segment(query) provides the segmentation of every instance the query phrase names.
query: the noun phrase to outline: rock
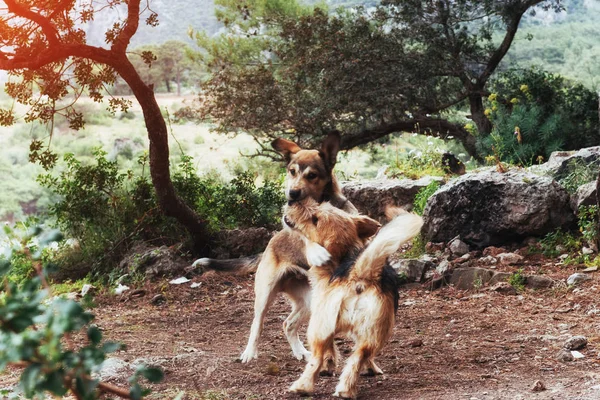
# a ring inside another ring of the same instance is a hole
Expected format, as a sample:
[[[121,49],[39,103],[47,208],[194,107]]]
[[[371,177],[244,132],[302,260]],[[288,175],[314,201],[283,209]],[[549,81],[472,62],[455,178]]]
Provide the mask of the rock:
[[[494,285],[501,282],[505,282],[509,279],[512,274],[511,273],[503,272],[494,272],[493,276],[491,278],[488,283],[490,285]]]
[[[534,289],[543,289],[552,287],[554,285],[554,281],[552,278],[542,275],[532,275],[526,277],[525,283],[527,287]]]
[[[90,295],[94,295],[97,290],[98,289],[94,286],[90,284],[84,284],[82,287],[80,294],[81,297],[84,297],[89,294]]]
[[[583,282],[591,279],[592,278],[588,275],[581,273],[575,273],[568,277],[567,281],[566,281],[568,286],[572,286],[577,285]]]
[[[564,350],[566,349],[561,349],[558,354],[557,356],[557,360],[564,362],[569,362],[574,360],[574,358],[570,351]]]
[[[497,282],[496,284],[492,285],[489,289],[490,291],[494,291],[502,294],[509,295],[517,295],[517,290],[511,285],[507,282]]]
[[[539,380],[535,382],[532,388],[532,391],[535,392],[541,392],[546,390],[546,387],[542,381]]]
[[[416,259],[401,259],[396,261],[391,261],[390,264],[396,271],[399,275],[404,274],[406,277],[409,282],[422,282],[427,271],[433,264],[432,262],[424,261]]]
[[[454,285],[457,288],[463,290],[471,290],[480,288],[489,282],[494,275],[494,271],[481,268],[458,268],[454,270],[450,279],[450,284]]]
[[[583,273],[588,273],[597,272],[599,268],[597,267],[599,266],[591,266],[593,267],[589,267],[581,271]]]
[[[459,264],[465,263],[465,262],[470,260],[471,259],[471,255],[468,253],[466,253],[454,261]]]
[[[480,258],[480,262],[484,264],[491,265],[496,264],[498,260],[494,257],[490,255]]]
[[[588,341],[586,337],[581,335],[577,335],[579,336],[574,336],[568,339],[563,345],[564,349],[569,350],[579,350],[587,346]]]
[[[454,256],[461,256],[469,252],[469,247],[465,242],[461,241],[459,237],[455,237],[457,238],[452,239],[449,244],[448,247]]]
[[[499,254],[503,253],[507,253],[507,250],[501,247],[490,246],[485,248],[482,252],[483,256],[488,256],[495,257]]]
[[[237,229],[229,230],[224,230],[217,233],[214,243],[217,244],[213,250],[213,258],[220,259],[236,258],[250,256],[264,251],[268,243],[275,233],[275,232],[262,227],[260,228]]]
[[[165,246],[158,247],[152,247],[142,243],[135,246],[130,250],[120,263],[119,266],[123,271],[142,272],[149,278],[159,277],[157,276],[180,274],[184,272],[186,266],[190,263],[178,254],[177,250],[173,248]]]
[[[128,377],[132,369],[130,364],[118,358],[112,357],[104,360],[97,375],[98,378],[102,381],[120,378],[123,377]]]
[[[425,248],[427,253],[432,253],[436,254],[437,253],[441,253],[445,250],[445,246],[443,242],[438,243],[428,242],[427,243]]]
[[[586,357],[581,353],[578,351],[571,351],[571,355],[572,355],[574,359],[581,359]]]
[[[597,182],[593,181],[580,186],[577,190],[575,194],[571,195],[570,200],[570,204],[573,210],[577,213],[580,206],[590,206],[596,204],[596,183]]]
[[[166,302],[166,297],[162,294],[156,294],[150,301],[150,303],[154,305],[158,305],[162,304]]]
[[[443,275],[450,270],[450,264],[448,260],[442,260],[438,265],[436,268],[437,273],[441,275]]]
[[[361,213],[369,216],[382,222],[386,222],[385,211],[386,205],[392,205],[404,207],[412,204],[417,193],[434,181],[443,182],[442,177],[425,177],[418,180],[402,179],[404,180],[386,180],[351,182],[344,182],[342,191],[348,200],[352,202]]]
[[[600,161],[600,146],[595,147],[584,148],[577,151],[561,151],[553,152],[546,163],[529,167],[528,170],[535,173],[549,175],[555,178],[557,181],[563,179],[573,172],[577,165],[598,165]]]
[[[583,255],[590,255],[594,253],[594,249],[593,251],[592,249],[587,247],[583,247],[581,252],[582,252]]]
[[[413,339],[409,343],[408,342],[409,346],[414,348],[423,346],[423,341],[420,339]]]
[[[502,253],[497,255],[498,260],[503,264],[508,265],[513,265],[522,262],[524,258],[523,256],[513,253]]]
[[[429,200],[424,212],[424,224],[422,232],[429,241],[448,241],[459,235],[464,242],[481,248],[515,241],[528,236],[541,236],[560,228],[568,228],[574,223],[575,217],[569,205],[569,196],[565,189],[549,177],[539,176],[520,170],[512,170],[501,174],[493,170],[487,170],[477,173],[469,173],[445,185],[435,192]]]

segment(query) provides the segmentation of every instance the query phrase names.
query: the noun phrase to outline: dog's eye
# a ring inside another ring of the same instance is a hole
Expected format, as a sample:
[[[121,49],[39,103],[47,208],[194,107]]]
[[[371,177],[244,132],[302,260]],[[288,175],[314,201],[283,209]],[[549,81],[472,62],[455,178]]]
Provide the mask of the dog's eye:
[[[318,217],[315,215],[313,215],[312,218],[312,223],[315,225],[317,225],[318,221]]]
[[[294,169],[290,169],[289,171],[292,176],[295,176],[296,174],[296,170]]]
[[[318,176],[314,173],[310,173],[307,175],[307,179],[310,180],[314,179]]]

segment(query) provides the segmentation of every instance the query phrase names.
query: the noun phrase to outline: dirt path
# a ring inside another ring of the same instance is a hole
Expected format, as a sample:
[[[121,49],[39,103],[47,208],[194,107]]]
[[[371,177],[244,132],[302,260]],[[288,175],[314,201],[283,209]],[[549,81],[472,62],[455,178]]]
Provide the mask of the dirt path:
[[[597,277],[571,292],[565,289],[527,291],[519,296],[508,296],[483,290],[479,292],[463,292],[450,288],[429,292],[423,289],[402,290],[400,304],[394,336],[377,360],[385,373],[385,377],[363,377],[360,383],[360,399],[600,399],[600,314],[596,314],[596,307],[600,307],[600,285]],[[166,373],[165,382],[154,387],[153,399],[172,399],[180,391],[186,391],[185,399],[294,399],[285,391],[299,375],[305,363],[293,359],[280,327],[289,309],[284,298],[278,300],[267,317],[258,360],[248,365],[236,361],[246,342],[253,311],[253,281],[251,277],[243,278],[212,274],[194,279],[202,285],[193,289],[188,285],[170,285],[165,281],[146,285],[146,295],[139,298],[98,296],[95,311],[98,323],[108,338],[123,341],[128,348],[114,355],[130,363],[139,358],[162,365]],[[565,340],[573,335],[585,335],[590,342],[582,352],[585,358],[571,362],[559,362],[556,357]],[[336,382],[335,378],[326,377],[319,380],[314,399],[329,399]],[[161,292],[167,300],[159,306],[150,304],[150,298]],[[343,355],[349,352],[351,343],[339,339],[338,343]],[[535,394],[531,389],[537,379],[548,389]],[[128,371],[112,382],[125,384]],[[0,379],[6,381],[10,374]]]

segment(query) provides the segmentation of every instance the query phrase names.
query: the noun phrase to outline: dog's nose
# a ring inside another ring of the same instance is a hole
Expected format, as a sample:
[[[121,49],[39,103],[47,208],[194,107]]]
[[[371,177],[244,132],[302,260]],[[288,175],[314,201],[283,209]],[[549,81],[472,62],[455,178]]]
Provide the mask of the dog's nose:
[[[290,190],[289,193],[289,198],[292,200],[296,200],[300,197],[301,191],[302,190]]]

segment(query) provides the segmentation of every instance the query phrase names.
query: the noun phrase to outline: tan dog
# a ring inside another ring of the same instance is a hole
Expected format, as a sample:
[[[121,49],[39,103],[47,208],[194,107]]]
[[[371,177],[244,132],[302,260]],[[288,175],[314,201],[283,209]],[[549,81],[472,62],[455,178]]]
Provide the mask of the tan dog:
[[[334,344],[335,334],[346,334],[355,342],[354,350],[348,359],[339,380],[334,396],[346,398],[355,398],[357,394],[357,382],[360,371],[364,367],[382,373],[374,363],[374,358],[384,346],[393,331],[395,315],[398,305],[397,275],[387,262],[387,257],[396,251],[400,245],[408,241],[418,234],[422,225],[422,217],[397,210],[393,213],[398,215],[377,234],[363,251],[363,236],[374,233],[380,225],[367,217],[348,214],[326,203],[320,204],[311,199],[288,205],[283,221],[293,229],[301,232],[307,239],[324,247],[332,257],[325,266],[310,268],[309,275],[312,287],[311,314],[307,334],[312,356],[300,378],[290,387],[289,391],[310,396],[314,390],[314,383],[325,361],[326,354]],[[349,258],[345,254],[355,254]]]
[[[307,254],[311,260],[311,264],[318,264],[326,260],[327,255],[319,245],[306,250],[304,237],[296,232],[287,229],[279,232],[272,238],[263,254],[259,256],[229,260],[199,259],[194,263],[194,267],[241,273],[249,273],[256,269],[254,316],[248,343],[240,358],[245,363],[257,358],[258,354],[257,348],[267,310],[280,292],[284,293],[292,304],[292,311],[283,324],[283,329],[295,357],[300,360],[311,356],[298,337],[299,326],[310,317],[310,287],[307,276],[309,265]],[[341,194],[341,190],[333,173],[340,142],[339,133],[332,133],[324,141],[320,150],[303,150],[296,143],[283,139],[276,139],[271,145],[287,160],[286,195],[288,201],[300,201],[308,197],[322,203],[324,201],[351,213],[358,213],[353,205]],[[328,354],[325,369],[329,372],[333,371],[335,356],[332,349]]]

